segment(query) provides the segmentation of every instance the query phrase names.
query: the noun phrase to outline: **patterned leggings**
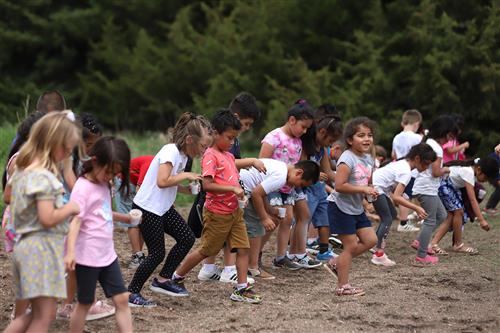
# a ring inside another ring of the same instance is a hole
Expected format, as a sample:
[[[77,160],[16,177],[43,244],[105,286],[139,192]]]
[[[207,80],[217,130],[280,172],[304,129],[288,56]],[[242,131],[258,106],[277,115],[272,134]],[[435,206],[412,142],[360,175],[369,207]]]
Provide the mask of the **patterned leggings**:
[[[148,250],[148,255],[137,269],[131,282],[128,289],[131,293],[139,293],[145,283],[165,257],[166,253],[165,246],[165,233],[171,236],[176,240],[176,244],[171,249],[165,261],[165,263],[159,275],[165,278],[171,278],[172,274],[188,253],[192,247],[195,241],[194,234],[179,213],[172,207],[162,216],[154,214],[134,204],[133,207],[141,210],[143,214],[142,218],[142,222],[139,226],[142,235]]]

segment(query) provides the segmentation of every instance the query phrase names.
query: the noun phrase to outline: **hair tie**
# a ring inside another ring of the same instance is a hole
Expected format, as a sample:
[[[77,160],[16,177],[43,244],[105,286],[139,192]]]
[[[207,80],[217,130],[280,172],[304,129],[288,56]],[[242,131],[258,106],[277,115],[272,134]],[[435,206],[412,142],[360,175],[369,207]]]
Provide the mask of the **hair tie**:
[[[476,158],[475,160],[474,158],[474,164],[478,164],[480,160],[480,158]]]
[[[75,122],[76,120],[75,114],[70,110],[65,110],[62,112],[66,113],[66,117],[72,122]]]

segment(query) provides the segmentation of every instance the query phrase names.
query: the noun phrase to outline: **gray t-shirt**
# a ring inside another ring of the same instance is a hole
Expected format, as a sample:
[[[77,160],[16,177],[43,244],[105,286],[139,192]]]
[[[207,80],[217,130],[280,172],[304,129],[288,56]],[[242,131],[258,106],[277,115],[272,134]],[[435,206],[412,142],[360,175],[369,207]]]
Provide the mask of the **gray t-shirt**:
[[[337,169],[341,164],[345,164],[350,168],[351,172],[348,179],[348,183],[357,186],[367,186],[373,170],[374,161],[371,155],[365,153],[362,157],[355,154],[350,150],[346,150],[341,155],[337,163]],[[362,204],[364,196],[362,193],[348,194],[339,193],[335,191],[333,196],[333,200],[341,211],[347,214],[354,215],[361,215],[364,211],[363,204]]]

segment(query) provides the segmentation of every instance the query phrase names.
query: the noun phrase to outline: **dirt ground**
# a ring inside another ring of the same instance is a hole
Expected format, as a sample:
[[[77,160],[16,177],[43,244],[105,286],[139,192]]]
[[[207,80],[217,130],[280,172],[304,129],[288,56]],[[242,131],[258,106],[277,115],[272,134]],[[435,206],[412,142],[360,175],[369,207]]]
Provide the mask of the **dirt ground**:
[[[388,245],[388,252],[397,265],[389,269],[376,267],[369,263],[369,253],[354,260],[351,276],[353,282],[367,291],[366,295],[358,298],[334,296],[335,281],[325,268],[292,272],[269,268],[275,245],[271,244],[264,255],[264,263],[278,279],[271,281],[257,281],[255,289],[265,297],[261,305],[235,303],[230,300],[231,286],[220,283],[200,282],[195,278],[200,267],[191,272],[186,283],[190,296],[186,298],[175,298],[152,293],[147,284],[143,290],[143,296],[154,298],[159,304],[155,309],[132,309],[134,327],[137,332],[301,332],[307,331],[322,332],[331,331],[354,332],[499,332],[500,307],[499,288],[499,242],[500,218],[490,222],[494,228],[489,232],[482,231],[477,224],[466,224],[465,240],[479,249],[480,255],[475,256],[453,253],[442,258],[438,266],[422,268],[411,265],[416,252],[408,246],[417,233],[398,233],[393,226]],[[0,330],[8,324],[12,306],[11,275],[10,262],[3,249],[0,253]],[[133,271],[127,268],[129,249],[126,231],[117,230],[115,242],[125,280],[130,281]],[[101,320],[87,323],[85,332],[97,332],[116,331],[114,316]],[[53,324],[51,332],[68,331],[68,322],[58,321]],[[451,241],[449,235],[443,241],[442,245],[447,246]],[[167,249],[172,246],[172,238],[167,240]]]

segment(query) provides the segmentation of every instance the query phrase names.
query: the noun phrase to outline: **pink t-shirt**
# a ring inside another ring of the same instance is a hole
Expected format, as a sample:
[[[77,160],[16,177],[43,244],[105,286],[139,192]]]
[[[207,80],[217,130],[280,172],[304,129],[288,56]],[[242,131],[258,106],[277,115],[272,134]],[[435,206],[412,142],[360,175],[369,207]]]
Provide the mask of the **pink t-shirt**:
[[[117,257],[114,247],[113,238],[113,224],[110,187],[106,184],[97,184],[90,181],[83,177],[79,177],[71,193],[71,200],[78,204],[81,211],[78,216],[81,221],[80,230],[76,241],[75,252],[75,262],[81,265],[93,267],[104,267],[110,265]]]
[[[239,186],[239,174],[235,164],[235,158],[230,152],[221,152],[213,148],[208,148],[204,154],[202,160],[202,177],[212,177],[215,184],[234,186]],[[208,210],[216,214],[226,215],[233,213],[238,207],[238,198],[233,192],[219,193],[206,192],[205,208]]]
[[[443,150],[443,163],[446,163],[450,161],[457,160],[463,160],[465,159],[465,155],[462,151],[452,154],[447,153],[446,149],[458,146],[460,144],[456,139],[452,139],[447,142],[442,146]]]
[[[271,157],[272,159],[282,161],[289,165],[293,165],[297,163],[300,159],[302,150],[302,143],[301,138],[291,137],[284,133],[281,128],[276,128],[265,136],[261,143],[266,143],[274,147],[273,153]],[[285,193],[291,193],[293,188],[287,185],[286,185],[280,189],[280,192]]]

